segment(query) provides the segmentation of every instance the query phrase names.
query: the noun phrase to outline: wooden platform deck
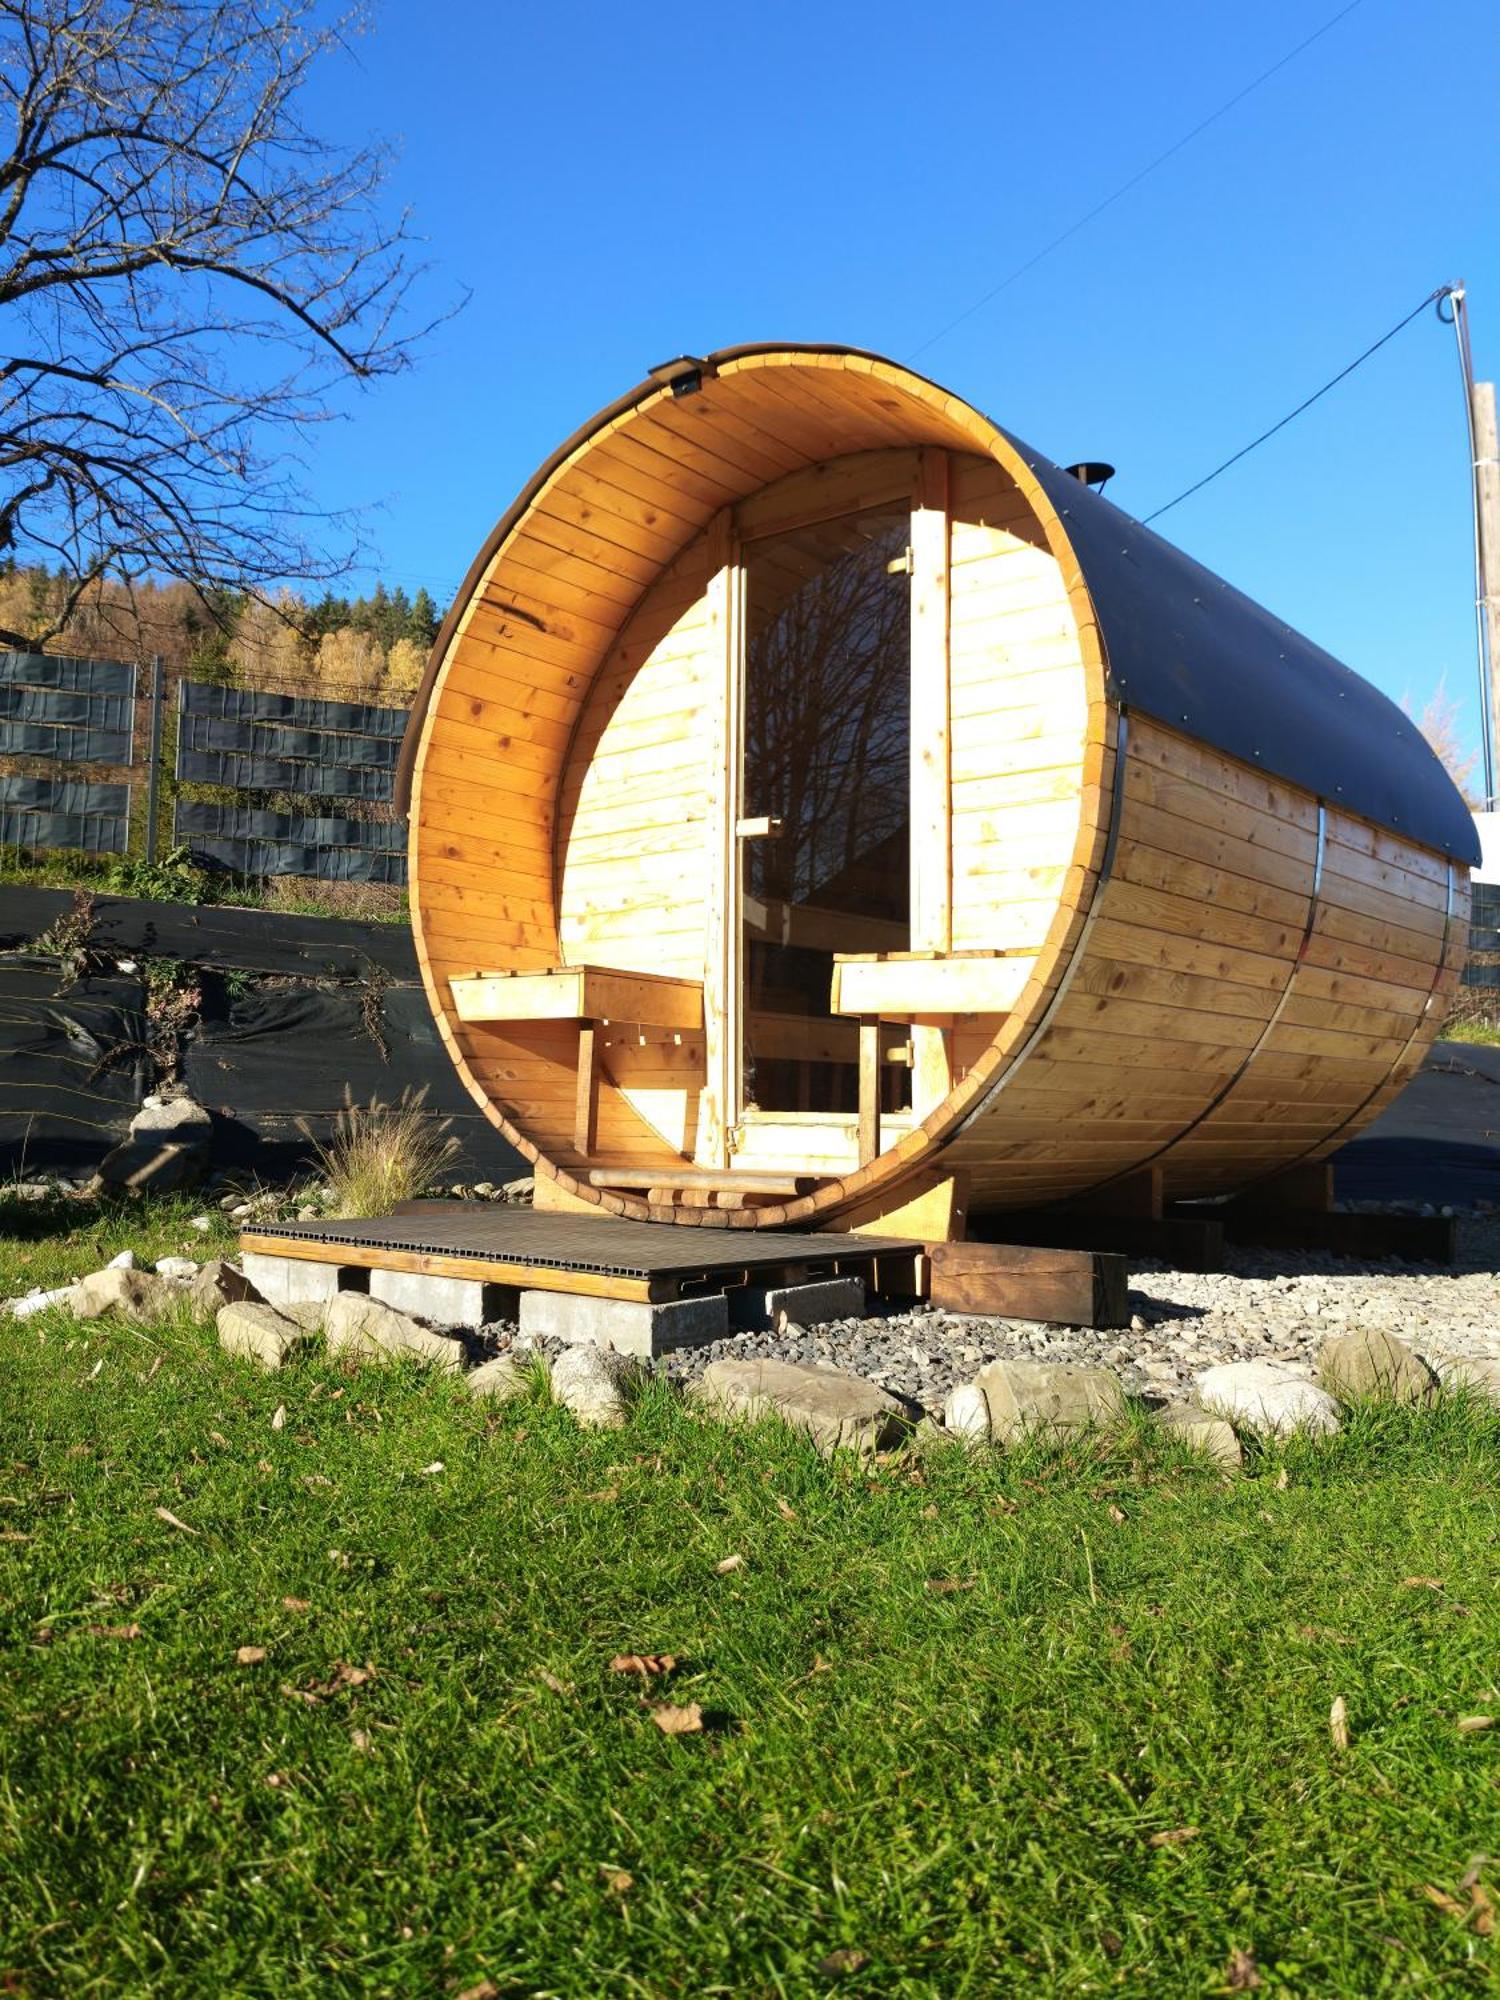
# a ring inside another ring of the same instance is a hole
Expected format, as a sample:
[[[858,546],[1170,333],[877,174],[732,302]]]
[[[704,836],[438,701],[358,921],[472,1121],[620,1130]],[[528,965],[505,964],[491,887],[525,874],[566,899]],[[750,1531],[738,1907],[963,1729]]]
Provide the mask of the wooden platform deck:
[[[241,1248],[254,1253],[365,1268],[407,1271],[536,1289],[658,1302],[712,1292],[755,1281],[769,1285],[843,1274],[863,1275],[875,1288],[910,1292],[922,1244],[914,1239],[823,1233],[690,1231],[672,1225],[542,1212],[531,1209],[436,1201],[410,1204],[405,1212],[374,1220],[314,1221],[242,1230]]]

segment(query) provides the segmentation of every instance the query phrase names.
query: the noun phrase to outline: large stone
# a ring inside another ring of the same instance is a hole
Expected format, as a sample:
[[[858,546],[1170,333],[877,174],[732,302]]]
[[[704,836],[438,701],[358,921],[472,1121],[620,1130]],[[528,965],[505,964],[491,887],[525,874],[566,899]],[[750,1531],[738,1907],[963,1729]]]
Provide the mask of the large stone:
[[[438,1326],[476,1327],[503,1319],[514,1319],[517,1307],[516,1289],[466,1278],[373,1268],[369,1276],[369,1295],[397,1311]]]
[[[329,1355],[382,1366],[404,1361],[444,1371],[460,1371],[466,1354],[462,1342],[439,1335],[386,1305],[361,1293],[343,1292],[330,1301],[322,1317]]]
[[[72,1305],[75,1287],[65,1286],[60,1288],[46,1289],[37,1288],[26,1295],[6,1300],[5,1309],[13,1319],[25,1319],[54,1307]]]
[[[93,1273],[81,1280],[73,1289],[70,1306],[77,1318],[91,1320],[114,1314],[140,1323],[158,1319],[181,1303],[181,1290],[156,1274],[115,1267]]]
[[[597,1345],[646,1360],[684,1347],[707,1344],[726,1335],[729,1326],[724,1294],[654,1304],[551,1291],[527,1290],[520,1293],[518,1318],[521,1333],[531,1338]]]
[[[1197,1399],[1203,1408],[1236,1426],[1262,1435],[1333,1434],[1341,1427],[1336,1401],[1318,1385],[1281,1364],[1267,1361],[1241,1361],[1208,1368],[1196,1378]]]
[[[187,1284],[197,1275],[201,1267],[197,1260],[179,1256],[166,1256],[157,1260],[154,1267],[156,1274],[176,1283]]]
[[[1464,1393],[1500,1406],[1500,1354],[1444,1358],[1436,1363],[1443,1389]]]
[[[258,1300],[260,1295],[248,1278],[231,1264],[220,1258],[206,1262],[192,1279],[188,1289],[188,1296],[191,1307],[200,1318],[207,1319],[215,1316],[221,1307],[235,1303]]]
[[[1107,1368],[1079,1364],[998,1360],[982,1368],[973,1380],[987,1403],[991,1438],[1006,1444],[1028,1435],[1057,1434],[1094,1428],[1108,1429],[1118,1425],[1125,1413],[1123,1388],[1118,1378]]]
[[[258,1295],[279,1308],[297,1301],[329,1301],[342,1290],[367,1292],[367,1271],[320,1260],[288,1257],[246,1250],[241,1259],[244,1273]]]
[[[210,1114],[190,1097],[180,1097],[167,1102],[146,1102],[131,1121],[128,1136],[100,1162],[95,1184],[132,1191],[158,1193],[194,1185],[207,1170],[211,1156],[212,1122]]]
[[[1195,1451],[1229,1470],[1240,1470],[1243,1463],[1243,1452],[1233,1427],[1223,1417],[1210,1413],[1194,1403],[1180,1403],[1162,1410],[1157,1417],[1158,1425]]]
[[[578,1343],[560,1356],[551,1368],[551,1388],[554,1399],[568,1409],[583,1426],[590,1428],[616,1428],[624,1424],[646,1378],[638,1360],[592,1343]]]
[[[500,1355],[484,1363],[464,1376],[465,1385],[472,1396],[499,1402],[504,1402],[528,1394],[531,1388],[532,1378],[526,1369],[510,1355]]]
[[[1438,1386],[1436,1375],[1407,1344],[1384,1330],[1362,1329],[1330,1337],[1323,1342],[1318,1354],[1317,1373],[1320,1386],[1343,1403],[1365,1400],[1414,1404],[1430,1401]]]
[[[863,1317],[866,1295],[864,1279],[854,1276],[837,1277],[774,1287],[750,1285],[738,1287],[728,1298],[730,1320],[738,1328],[750,1330],[780,1330],[790,1321],[808,1327],[836,1320]]]
[[[990,1438],[990,1422],[989,1405],[982,1389],[973,1381],[959,1384],[949,1391],[944,1403],[943,1427],[949,1434],[970,1442],[985,1441]]]
[[[226,1353],[254,1361],[267,1370],[279,1370],[289,1360],[315,1346],[316,1337],[262,1303],[243,1301],[222,1305],[216,1316],[219,1344]]]
[[[725,1358],[711,1363],[694,1389],[694,1398],[713,1411],[753,1420],[770,1413],[810,1437],[825,1455],[843,1446],[864,1453],[893,1446],[910,1426],[909,1410],[875,1383],[839,1371],[777,1360]]]

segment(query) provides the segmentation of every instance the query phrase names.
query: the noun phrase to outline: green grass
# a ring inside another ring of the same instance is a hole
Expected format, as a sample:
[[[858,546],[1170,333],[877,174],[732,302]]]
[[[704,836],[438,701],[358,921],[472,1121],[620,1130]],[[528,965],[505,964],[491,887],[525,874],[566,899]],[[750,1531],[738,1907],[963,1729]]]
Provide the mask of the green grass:
[[[1500,1045],[1500,1026],[1477,1020],[1464,1020],[1446,1025],[1442,1032],[1442,1039],[1481,1045]]]
[[[0,1331],[0,1993],[51,1994],[1200,1995],[1246,1990],[1245,1953],[1268,1995],[1494,1993],[1498,1940],[1427,1898],[1428,1883],[1473,1914],[1462,1880],[1474,1855],[1500,1852],[1500,1729],[1461,1734],[1457,1719],[1497,1708],[1500,1415],[1453,1402],[1426,1414],[1362,1411],[1333,1443],[1266,1456],[1233,1484],[1141,1432],[1060,1452],[826,1463],[782,1430],[706,1426],[655,1392],[625,1432],[587,1435],[539,1398],[487,1412],[457,1384],[304,1365],[272,1378],[220,1357],[205,1328],[77,1324],[57,1312]],[[157,1253],[192,1237],[176,1208],[0,1247],[6,1289],[76,1274],[124,1239]],[[670,1739],[650,1719],[656,1701],[702,1704],[707,1730]],[[679,1666],[649,1686],[608,1666],[617,1652],[675,1653]],[[1348,1704],[1350,1747],[1330,1740],[1333,1698]],[[0,1227],[46,1228],[48,1217],[9,1209]]]

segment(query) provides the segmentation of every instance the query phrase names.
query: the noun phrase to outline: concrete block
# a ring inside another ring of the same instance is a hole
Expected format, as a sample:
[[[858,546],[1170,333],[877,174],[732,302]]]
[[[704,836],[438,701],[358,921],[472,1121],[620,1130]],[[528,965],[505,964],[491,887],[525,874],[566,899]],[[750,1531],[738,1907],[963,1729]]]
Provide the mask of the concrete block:
[[[728,1310],[723,1294],[656,1304],[545,1291],[521,1291],[519,1301],[519,1322],[521,1333],[573,1343],[592,1343],[635,1358],[650,1359],[679,1348],[707,1344],[728,1334]]]
[[[405,1271],[374,1269],[369,1272],[369,1295],[403,1314],[441,1326],[477,1327],[498,1320],[515,1320],[518,1295],[515,1288],[450,1276],[437,1276]]]
[[[329,1301],[341,1290],[366,1292],[369,1273],[362,1268],[246,1251],[241,1260],[244,1276],[262,1299],[274,1307],[304,1301]]]
[[[787,1320],[808,1328],[828,1321],[863,1317],[867,1295],[863,1278],[853,1276],[837,1277],[769,1288],[752,1284],[736,1288],[728,1297],[731,1322],[740,1330],[778,1330]]]

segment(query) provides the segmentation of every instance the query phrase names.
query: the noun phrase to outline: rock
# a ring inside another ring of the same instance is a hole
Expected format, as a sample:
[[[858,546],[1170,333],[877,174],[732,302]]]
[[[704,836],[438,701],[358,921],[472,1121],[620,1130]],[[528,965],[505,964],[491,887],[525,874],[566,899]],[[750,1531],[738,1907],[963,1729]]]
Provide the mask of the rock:
[[[1242,1449],[1232,1426],[1222,1417],[1215,1415],[1192,1403],[1180,1403],[1163,1410],[1156,1419],[1160,1427],[1179,1438],[1192,1449],[1230,1470],[1239,1470],[1243,1463]]]
[[[168,1256],[157,1260],[154,1268],[157,1275],[174,1282],[186,1282],[191,1280],[200,1270],[199,1261],[179,1256]]]
[[[50,1184],[35,1182],[19,1182],[11,1185],[5,1192],[13,1199],[28,1202],[36,1202],[48,1199],[54,1191]]]
[[[1365,1329],[1326,1338],[1319,1351],[1317,1367],[1319,1384],[1340,1402],[1370,1400],[1414,1404],[1430,1401],[1438,1385],[1435,1374],[1406,1343],[1381,1329]]]
[[[191,1098],[182,1096],[167,1103],[144,1104],[130,1123],[129,1136],[103,1159],[97,1173],[95,1186],[157,1193],[194,1185],[208,1169],[212,1132],[211,1115]]]
[[[315,1219],[318,1215],[318,1210],[315,1204],[305,1204],[296,1210],[296,1219],[300,1221]]]
[[[972,1383],[983,1395],[989,1411],[990,1434],[997,1442],[1008,1443],[1028,1434],[1112,1427],[1124,1416],[1124,1393],[1119,1379],[1109,1368],[1042,1361],[996,1360],[980,1370]]]
[[[769,1413],[809,1436],[824,1455],[844,1446],[866,1454],[898,1442],[909,1426],[909,1411],[900,1401],[870,1381],[837,1370],[771,1359],[722,1359],[709,1364],[695,1390],[695,1399],[710,1409],[752,1420]]]
[[[530,1201],[534,1192],[534,1176],[523,1176],[503,1184],[502,1192],[507,1200],[517,1203]]]
[[[530,1393],[531,1378],[526,1370],[508,1355],[499,1355],[465,1375],[465,1384],[471,1395],[501,1402]]]
[[[645,1380],[645,1372],[637,1361],[591,1343],[580,1343],[566,1349],[551,1367],[551,1388],[554,1399],[572,1412],[579,1423],[588,1428],[614,1428],[623,1425]]]
[[[197,1270],[189,1289],[189,1298],[193,1309],[200,1318],[207,1319],[215,1316],[223,1306],[244,1301],[261,1302],[261,1295],[239,1269],[222,1259],[212,1259]]]
[[[226,1353],[253,1360],[267,1370],[279,1370],[287,1361],[313,1348],[316,1337],[267,1305],[246,1301],[221,1305],[216,1316],[219,1344]]]
[[[21,1297],[8,1300],[5,1308],[11,1318],[26,1319],[51,1307],[71,1305],[75,1289],[72,1285],[50,1290],[37,1289]]]
[[[189,1226],[200,1233],[205,1233],[213,1229],[213,1219],[204,1213],[190,1219]]]
[[[276,1310],[305,1330],[320,1333],[323,1329],[326,1312],[330,1301],[326,1299],[283,1299],[276,1305]]]
[[[133,1249],[126,1248],[110,1259],[104,1268],[112,1270],[131,1270],[136,1268],[136,1257]]]
[[[1205,1410],[1250,1431],[1266,1435],[1284,1435],[1299,1431],[1314,1435],[1336,1433],[1341,1426],[1336,1402],[1325,1390],[1280,1363],[1265,1361],[1239,1361],[1208,1368],[1196,1378],[1197,1399]]]
[[[466,1353],[462,1343],[435,1333],[365,1293],[339,1292],[323,1307],[323,1323],[329,1354],[384,1366],[402,1360],[457,1373],[462,1367]]]
[[[1500,1354],[1469,1356],[1440,1360],[1437,1365],[1442,1386],[1449,1391],[1458,1391],[1500,1406]]]
[[[171,1311],[181,1299],[180,1289],[154,1274],[114,1266],[88,1275],[74,1287],[70,1304],[76,1317],[89,1321],[112,1313],[137,1322],[152,1321]]]
[[[990,1435],[990,1417],[988,1403],[983,1391],[976,1382],[959,1383],[950,1391],[944,1403],[943,1424],[945,1430],[955,1436],[969,1440],[988,1439]]]

